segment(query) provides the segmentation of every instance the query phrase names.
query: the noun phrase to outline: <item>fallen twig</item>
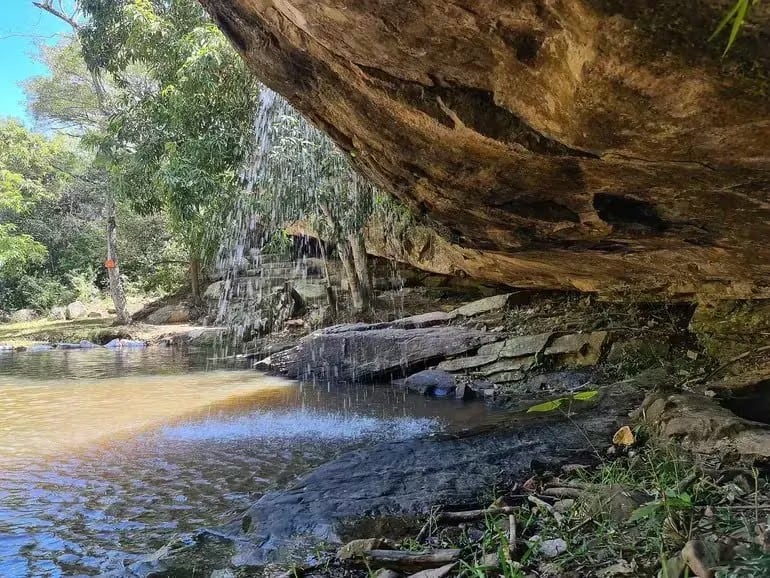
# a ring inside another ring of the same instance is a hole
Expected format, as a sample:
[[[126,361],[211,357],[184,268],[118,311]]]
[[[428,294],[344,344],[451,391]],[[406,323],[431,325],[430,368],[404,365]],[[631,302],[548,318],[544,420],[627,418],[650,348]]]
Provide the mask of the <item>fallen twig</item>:
[[[514,512],[516,508],[504,506],[506,507],[497,507],[475,510],[452,512],[442,512],[438,517],[439,521],[450,522],[460,522],[477,520],[489,516],[505,514],[510,514]]]
[[[719,366],[700,380],[700,382],[705,382],[709,380],[717,374],[736,362],[753,354],[766,351],[770,351],[770,345],[767,345],[746,351],[730,359]]]
[[[392,550],[371,550],[363,554],[362,558],[372,567],[382,567],[406,569],[422,569],[433,568],[455,562],[460,559],[461,549],[439,549],[435,550],[422,552],[416,552]]]
[[[542,491],[542,495],[561,498],[579,498],[584,494],[584,490],[576,488],[566,487],[553,487],[551,488],[547,488]]]

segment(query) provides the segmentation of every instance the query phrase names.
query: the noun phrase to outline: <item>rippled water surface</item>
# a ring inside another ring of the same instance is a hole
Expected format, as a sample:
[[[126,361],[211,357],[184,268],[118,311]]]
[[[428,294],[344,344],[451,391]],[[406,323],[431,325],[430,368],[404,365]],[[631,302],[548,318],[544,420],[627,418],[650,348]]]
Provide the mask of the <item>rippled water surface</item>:
[[[193,356],[167,348],[138,351],[62,351],[0,355],[0,574],[1,578],[92,575],[113,569],[165,544],[174,534],[225,522],[271,486],[283,484],[344,450],[379,440],[406,438],[476,423],[488,412],[483,405],[426,399],[382,386],[361,386],[342,389],[305,386],[248,370],[212,368],[205,356]]]

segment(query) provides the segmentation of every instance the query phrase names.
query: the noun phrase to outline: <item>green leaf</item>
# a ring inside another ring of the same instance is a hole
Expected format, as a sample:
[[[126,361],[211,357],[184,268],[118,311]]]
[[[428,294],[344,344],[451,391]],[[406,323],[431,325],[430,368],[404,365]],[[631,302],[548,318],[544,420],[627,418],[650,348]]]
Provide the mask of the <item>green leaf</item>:
[[[588,390],[586,391],[580,392],[573,394],[573,399],[577,400],[584,401],[592,399],[598,395],[598,390]]]
[[[658,513],[662,506],[660,502],[656,501],[641,506],[632,512],[631,516],[629,517],[629,521],[636,521],[644,519],[648,519]]]
[[[708,40],[710,41],[717,37],[719,34],[734,17],[737,12],[739,8],[739,5],[742,0],[738,0],[732,7],[725,15],[719,23],[717,27],[709,38]]]
[[[527,409],[527,413],[540,412],[547,412],[552,411],[558,409],[562,405],[566,398],[559,398],[554,400],[549,401],[532,406]]]

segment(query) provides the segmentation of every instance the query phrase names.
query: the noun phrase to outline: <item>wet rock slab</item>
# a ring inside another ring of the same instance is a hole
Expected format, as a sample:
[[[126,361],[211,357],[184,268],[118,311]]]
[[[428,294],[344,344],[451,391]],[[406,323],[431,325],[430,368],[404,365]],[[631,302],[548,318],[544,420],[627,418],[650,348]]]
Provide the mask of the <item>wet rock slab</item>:
[[[598,446],[606,442],[628,411],[641,400],[634,385],[616,385],[601,391],[594,405],[568,419],[562,415],[531,417],[519,413],[501,412],[499,418],[475,430],[463,434],[385,443],[347,453],[309,473],[288,488],[266,494],[241,516],[226,527],[199,533],[191,547],[195,552],[220,543],[232,567],[249,567],[306,553],[319,544],[338,544],[356,537],[357,529],[369,534],[373,524],[378,524],[378,536],[398,531],[382,521],[397,520],[401,526],[429,513],[434,506],[471,507],[487,502],[490,489],[522,480],[535,468],[556,468],[562,463],[591,459],[591,444]],[[145,576],[150,572],[166,571],[184,566],[190,558],[190,553],[171,554],[151,557],[127,570],[123,576]],[[210,569],[222,568],[223,558],[217,555],[218,565]]]
[[[481,346],[499,339],[497,335],[482,331],[450,326],[420,326],[425,322],[437,322],[433,319],[417,319],[415,327],[405,320],[382,324],[351,324],[339,325],[315,332],[302,339],[298,346],[273,356],[268,360],[263,360],[262,365],[282,373],[291,378],[310,378],[346,381],[356,381],[397,374],[404,374],[413,369],[422,369],[431,362],[473,351]]]

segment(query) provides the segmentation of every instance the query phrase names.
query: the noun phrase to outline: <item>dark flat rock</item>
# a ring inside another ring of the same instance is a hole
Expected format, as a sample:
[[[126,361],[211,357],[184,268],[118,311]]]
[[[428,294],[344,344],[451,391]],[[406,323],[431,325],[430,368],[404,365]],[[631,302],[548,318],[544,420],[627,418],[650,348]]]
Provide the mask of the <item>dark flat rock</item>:
[[[297,346],[270,357],[269,367],[293,378],[301,379],[310,377],[338,381],[350,381],[369,380],[379,377],[408,374],[412,370],[424,368],[432,362],[472,351],[481,346],[499,339],[497,334],[460,327],[435,326],[403,328],[404,324],[397,322],[370,325],[362,323],[339,325],[315,332],[302,339]]]
[[[450,436],[385,443],[348,453],[318,468],[287,489],[268,493],[253,505],[230,529],[238,551],[233,560],[241,565],[257,565],[283,556],[299,545],[306,546],[308,542],[338,543],[354,536],[348,534],[355,521],[375,517],[397,517],[426,515],[436,504],[463,507],[485,504],[491,488],[520,481],[529,475],[535,465],[556,467],[563,463],[587,458],[595,447],[605,446],[623,417],[640,401],[642,393],[632,387],[611,386],[600,393],[598,402],[568,419],[560,414],[537,417],[501,412],[499,422],[488,424],[484,431],[469,432],[463,436]]]

